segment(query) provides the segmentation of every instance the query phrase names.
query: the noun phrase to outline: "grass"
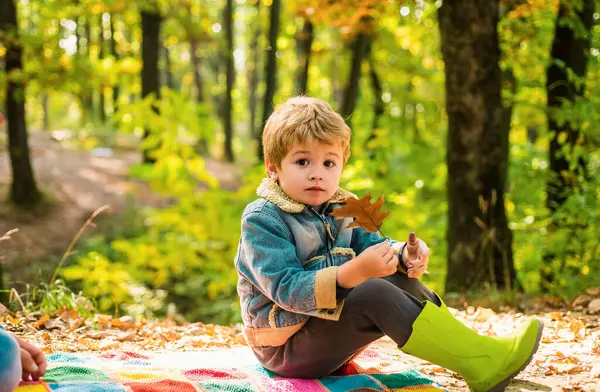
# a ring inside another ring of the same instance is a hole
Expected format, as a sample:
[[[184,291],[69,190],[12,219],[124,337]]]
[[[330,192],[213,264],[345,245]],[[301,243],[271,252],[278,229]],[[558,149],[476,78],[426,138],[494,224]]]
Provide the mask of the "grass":
[[[77,293],[73,292],[63,281],[57,278],[58,271],[63,267],[67,259],[71,254],[75,245],[88,227],[92,224],[93,220],[100,214],[108,208],[108,206],[104,206],[97,209],[82,226],[69,245],[57,265],[53,270],[52,276],[48,283],[43,283],[35,285],[25,284],[25,288],[24,292],[20,293],[13,287],[9,290],[2,290],[3,295],[8,297],[8,308],[14,311],[20,311],[26,313],[30,313],[38,311],[50,315],[66,310],[76,310],[82,315],[92,315],[96,307],[92,300],[82,295],[82,292]],[[18,229],[14,229],[0,237],[0,242],[9,241],[11,234],[15,233]]]
[[[84,296],[80,293],[75,293],[61,280],[56,280],[50,284],[42,283],[38,285],[27,285],[27,290],[20,294],[15,288],[8,290],[8,308],[15,312],[21,312],[27,314],[37,312],[48,315],[53,315],[66,310],[75,310],[81,315],[85,317],[92,316],[96,307],[92,300]]]

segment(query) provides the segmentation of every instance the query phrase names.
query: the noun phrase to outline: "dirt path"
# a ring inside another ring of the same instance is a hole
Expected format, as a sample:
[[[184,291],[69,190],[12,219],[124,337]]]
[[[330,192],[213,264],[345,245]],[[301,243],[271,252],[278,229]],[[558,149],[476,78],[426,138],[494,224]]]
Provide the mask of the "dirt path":
[[[30,147],[37,183],[50,194],[54,200],[53,206],[45,214],[25,214],[17,212],[5,202],[10,186],[9,158],[6,151],[0,150],[0,219],[0,236],[12,229],[19,229],[0,249],[0,260],[9,266],[25,261],[38,259],[52,255],[61,255],[82,225],[96,209],[104,205],[110,205],[110,210],[104,214],[111,214],[117,217],[125,210],[127,203],[134,203],[138,205],[160,205],[165,200],[150,191],[149,187],[129,177],[128,170],[131,165],[139,162],[140,155],[137,151],[115,152],[111,157],[102,157],[89,151],[68,149],[52,138],[48,132],[33,132],[30,136]],[[235,189],[240,181],[240,173],[234,166],[211,160],[206,160],[207,170],[214,175],[225,189]]]

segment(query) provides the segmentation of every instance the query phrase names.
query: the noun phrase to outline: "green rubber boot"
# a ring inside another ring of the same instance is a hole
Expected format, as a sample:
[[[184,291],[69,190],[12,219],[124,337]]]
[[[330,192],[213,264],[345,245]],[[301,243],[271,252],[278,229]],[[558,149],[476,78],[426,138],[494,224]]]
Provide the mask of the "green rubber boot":
[[[433,291],[432,291],[435,295],[439,301],[441,303],[440,308],[448,312],[449,312],[449,310],[447,306],[440,295],[437,292]]]
[[[510,381],[514,377],[528,365],[537,350],[542,333],[543,325],[539,319],[531,319],[512,334],[500,337],[489,337],[480,335],[460,322],[447,309],[438,307],[427,300],[425,307],[413,325],[413,331],[409,339],[401,350],[409,354],[449,369],[461,375],[474,392],[497,392],[504,391]]]

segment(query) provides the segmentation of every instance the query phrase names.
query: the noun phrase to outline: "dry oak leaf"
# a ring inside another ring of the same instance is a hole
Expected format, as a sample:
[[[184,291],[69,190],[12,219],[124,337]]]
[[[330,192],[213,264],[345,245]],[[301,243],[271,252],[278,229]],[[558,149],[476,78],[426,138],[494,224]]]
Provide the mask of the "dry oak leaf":
[[[378,232],[385,218],[389,214],[389,210],[384,212],[380,211],[384,201],[384,197],[383,195],[372,204],[371,203],[371,194],[370,191],[367,195],[360,199],[356,199],[352,197],[346,199],[341,202],[346,204],[335,209],[329,214],[338,218],[354,218],[356,219],[347,226],[347,228],[362,228],[368,232]]]
[[[50,317],[47,315],[43,315],[38,321],[33,324],[33,326],[37,329],[38,329],[48,321],[50,320]]]

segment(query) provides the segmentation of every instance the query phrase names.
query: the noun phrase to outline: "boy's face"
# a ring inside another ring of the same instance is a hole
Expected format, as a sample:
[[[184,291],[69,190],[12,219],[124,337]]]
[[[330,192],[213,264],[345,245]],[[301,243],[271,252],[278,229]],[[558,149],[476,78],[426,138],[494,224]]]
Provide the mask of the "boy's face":
[[[266,163],[267,171],[271,179],[277,180],[282,190],[293,200],[312,206],[318,206],[330,199],[337,190],[344,163],[341,143],[328,144],[315,141],[299,144],[295,144],[283,159],[279,168],[268,161]]]

